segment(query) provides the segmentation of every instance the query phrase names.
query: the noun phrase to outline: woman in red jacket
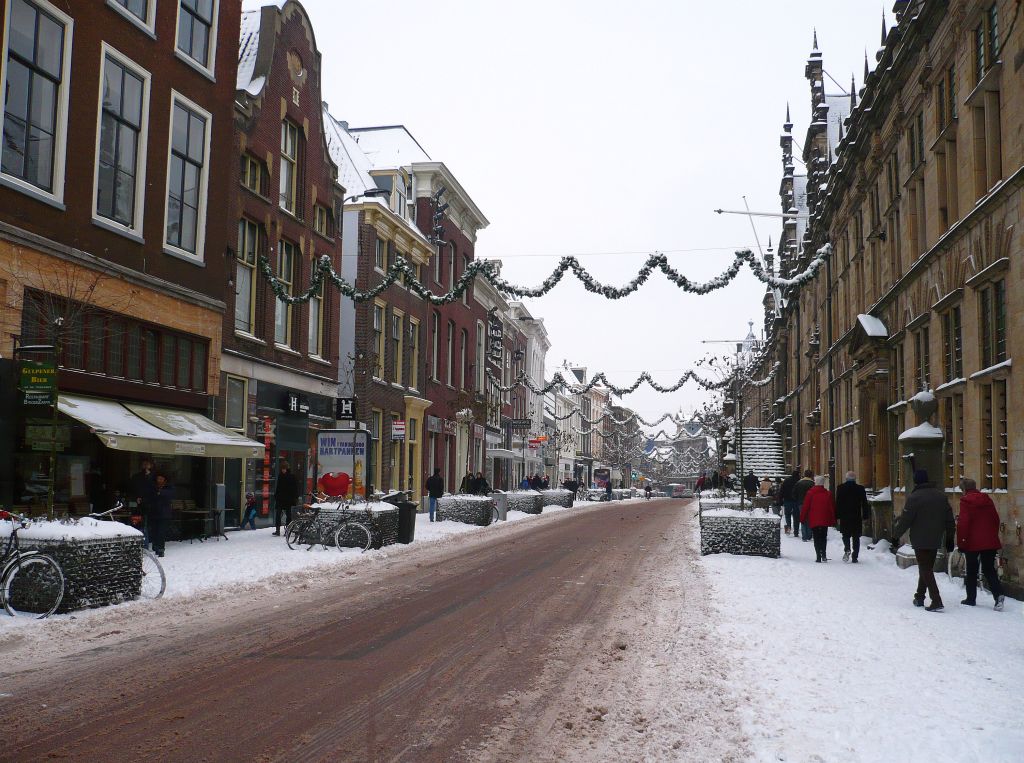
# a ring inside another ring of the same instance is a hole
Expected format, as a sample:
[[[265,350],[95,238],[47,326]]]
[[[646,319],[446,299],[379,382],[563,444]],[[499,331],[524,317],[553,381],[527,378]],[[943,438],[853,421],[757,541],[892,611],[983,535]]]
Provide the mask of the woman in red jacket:
[[[961,604],[975,606],[979,571],[979,563],[995,601],[994,607],[998,612],[1003,609],[1004,597],[995,566],[995,556],[1001,545],[999,534],[1000,518],[991,498],[977,490],[974,479],[963,478],[960,483],[963,493],[959,503],[959,515],[957,521],[957,544],[966,557],[966,572],[965,577],[966,597]]]
[[[800,521],[811,528],[816,555],[816,562],[827,562],[827,556],[826,552],[828,528],[836,524],[835,505],[831,494],[824,486],[824,475],[814,477],[814,486],[807,491],[801,508]]]

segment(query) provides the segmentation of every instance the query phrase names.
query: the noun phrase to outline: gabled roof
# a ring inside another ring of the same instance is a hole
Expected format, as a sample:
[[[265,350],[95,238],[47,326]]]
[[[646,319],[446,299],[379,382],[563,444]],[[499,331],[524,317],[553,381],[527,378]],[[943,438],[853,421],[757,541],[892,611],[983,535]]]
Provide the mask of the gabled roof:
[[[251,95],[258,95],[265,81],[265,77],[261,75],[255,75],[255,69],[259,45],[262,10],[252,10],[241,13],[240,40],[238,67],[236,78],[236,90],[245,90]]]
[[[371,188],[375,188],[376,184],[370,174],[373,165],[364,153],[361,147],[349,133],[346,123],[335,119],[329,112],[326,103],[323,108],[323,119],[325,136],[329,154],[338,167],[339,182],[346,190],[347,196],[360,194]]]

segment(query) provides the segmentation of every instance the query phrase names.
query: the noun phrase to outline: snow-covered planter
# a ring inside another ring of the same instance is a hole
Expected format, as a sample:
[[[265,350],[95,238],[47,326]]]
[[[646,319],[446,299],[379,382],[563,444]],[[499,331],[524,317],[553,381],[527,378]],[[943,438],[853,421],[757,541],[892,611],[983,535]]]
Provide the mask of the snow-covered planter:
[[[382,502],[376,502],[360,505],[356,508],[338,508],[336,504],[327,502],[320,505],[321,510],[320,517],[328,522],[339,523],[345,519],[355,520],[368,525],[373,537],[373,548],[378,549],[384,546],[396,543],[398,539],[399,519],[398,507]],[[333,538],[330,538],[329,545],[333,544]]]
[[[777,559],[781,554],[781,545],[780,518],[772,513],[766,513],[760,510],[744,511],[733,509],[714,509],[700,512],[701,550],[702,555],[724,553],[761,556]]]
[[[508,491],[508,510],[513,512],[513,510],[531,514],[538,514],[542,513],[543,506],[541,493],[532,490]]]
[[[59,612],[69,612],[82,609],[110,605],[137,598],[140,594],[142,577],[142,532],[124,524],[84,518],[70,523],[38,521],[19,531],[19,542],[22,550],[39,550],[53,557],[62,568],[66,586]],[[0,522],[0,538],[4,538],[11,533],[11,522]]]
[[[437,520],[442,521],[449,520],[479,526],[487,526],[492,522],[495,508],[495,500],[488,496],[463,494],[445,496],[437,500]]]
[[[574,495],[571,491],[563,489],[551,489],[541,491],[541,502],[542,506],[557,506],[569,508],[573,506],[574,499]]]

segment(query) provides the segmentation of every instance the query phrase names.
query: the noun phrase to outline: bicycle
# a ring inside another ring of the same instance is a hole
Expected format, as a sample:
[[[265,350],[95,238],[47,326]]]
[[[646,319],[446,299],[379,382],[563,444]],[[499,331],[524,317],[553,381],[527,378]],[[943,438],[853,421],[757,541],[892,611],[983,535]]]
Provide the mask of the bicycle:
[[[156,554],[146,548],[142,548],[141,569],[140,598],[157,600],[163,596],[166,586],[166,577],[162,566]],[[114,521],[112,514],[125,508],[123,503],[119,501],[112,508],[106,511],[87,515],[89,517],[104,521]]]
[[[335,522],[321,516],[322,505],[304,504],[303,510],[285,529],[285,540],[290,550],[301,546],[307,546],[307,551],[311,551],[318,544],[326,548],[333,543],[339,551],[347,547],[358,548],[365,552],[373,545],[373,534],[368,523],[344,516]],[[351,506],[341,497],[329,497],[324,494],[311,494],[310,498],[318,504],[333,502],[337,510],[343,511]],[[371,512],[366,508],[367,519],[371,519]]]
[[[12,616],[22,616],[40,619],[47,618],[59,608],[65,592],[65,578],[61,567],[51,556],[35,550],[21,551],[18,539],[18,530],[28,528],[29,518],[7,511],[0,511],[0,520],[12,521],[12,530],[0,560],[0,599],[6,611]]]
[[[946,554],[947,566],[947,576],[961,588],[966,588],[966,555],[958,548]],[[978,574],[978,581],[976,587],[979,590],[989,591],[988,583],[979,565]],[[997,575],[1002,576],[1002,568],[1000,555],[996,554],[995,565]]]

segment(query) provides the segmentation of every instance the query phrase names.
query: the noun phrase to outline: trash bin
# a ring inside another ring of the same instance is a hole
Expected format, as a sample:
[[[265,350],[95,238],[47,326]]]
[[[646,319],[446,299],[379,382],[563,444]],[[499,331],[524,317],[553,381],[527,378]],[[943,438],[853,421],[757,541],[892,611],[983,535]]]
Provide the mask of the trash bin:
[[[397,506],[406,498],[406,493],[401,491],[392,491],[381,496],[379,500],[382,502]]]
[[[407,544],[412,543],[414,540],[417,512],[418,505],[410,501],[404,500],[398,502],[398,543]]]
[[[507,494],[501,491],[494,491],[490,497],[494,500],[497,511],[499,521],[507,521],[508,499]]]

